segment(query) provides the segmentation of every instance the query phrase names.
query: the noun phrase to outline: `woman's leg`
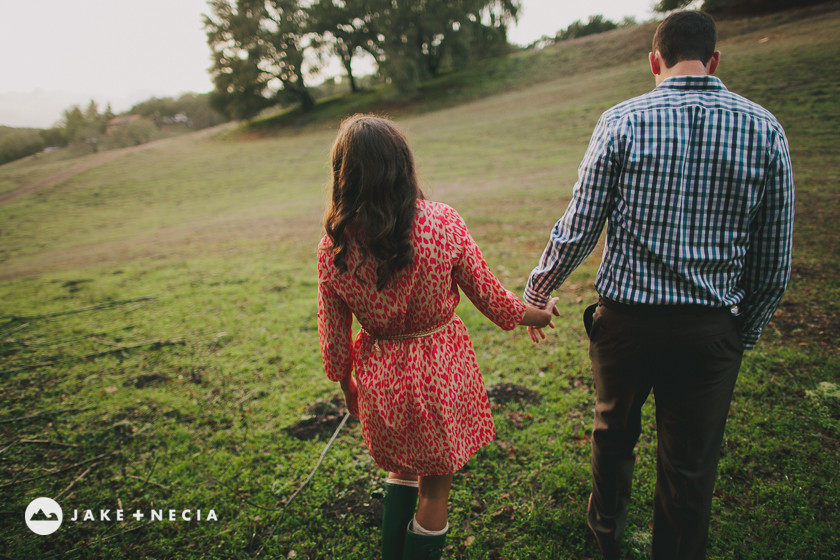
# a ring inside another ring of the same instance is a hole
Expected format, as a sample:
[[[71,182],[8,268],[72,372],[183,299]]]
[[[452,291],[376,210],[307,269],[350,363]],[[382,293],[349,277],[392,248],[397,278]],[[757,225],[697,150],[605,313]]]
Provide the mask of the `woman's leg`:
[[[423,476],[419,477],[419,499],[415,521],[422,527],[428,531],[440,531],[446,528],[448,515],[448,499],[454,475],[445,475]]]
[[[419,500],[417,512],[406,533],[403,560],[440,560],[445,545],[446,535],[448,531],[447,513],[448,498],[453,479],[452,475],[442,475],[438,476],[419,476]]]

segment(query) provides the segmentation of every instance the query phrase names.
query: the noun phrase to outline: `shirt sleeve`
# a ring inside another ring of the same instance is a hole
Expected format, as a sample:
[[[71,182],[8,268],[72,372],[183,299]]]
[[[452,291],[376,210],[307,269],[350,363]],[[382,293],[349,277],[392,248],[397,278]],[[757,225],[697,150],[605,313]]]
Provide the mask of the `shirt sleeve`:
[[[619,179],[614,156],[614,144],[606,116],[602,115],[598,122],[578,171],[578,179],[573,190],[572,198],[564,214],[551,231],[549,240],[537,267],[531,273],[524,294],[524,300],[537,307],[544,307],[551,294],[592,251],[596,245],[609,213],[610,191]]]
[[[317,316],[318,332],[323,363],[327,377],[332,381],[341,381],[349,375],[352,369],[353,356],[352,335],[352,312],[344,301],[324,280],[325,270],[331,260],[325,251],[319,251],[318,264],[319,279],[318,284],[318,311]]]
[[[741,328],[741,337],[746,350],[755,346],[763,328],[769,322],[778,306],[790,280],[794,213],[794,184],[788,146],[784,133],[780,132],[775,143],[775,153],[765,183],[764,203],[752,220],[750,227],[750,245],[746,258],[741,283],[746,295],[739,305],[739,321]]]
[[[472,237],[460,215],[453,208],[448,208],[447,236],[455,254],[453,273],[454,280],[480,312],[502,329],[510,330],[519,325],[525,315],[526,305],[516,295],[506,289],[490,270],[477,244]]]

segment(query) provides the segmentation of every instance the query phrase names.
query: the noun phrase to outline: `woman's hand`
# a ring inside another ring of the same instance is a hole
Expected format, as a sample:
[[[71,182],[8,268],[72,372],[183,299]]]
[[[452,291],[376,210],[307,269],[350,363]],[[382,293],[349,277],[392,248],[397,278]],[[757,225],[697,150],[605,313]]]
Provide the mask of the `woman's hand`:
[[[559,316],[559,312],[556,308],[556,304],[559,298],[555,297],[549,300],[544,309],[540,309],[530,305],[526,309],[525,316],[520,324],[527,327],[527,331],[531,339],[534,343],[538,343],[546,338],[543,328],[547,326],[553,329],[554,325],[552,318],[554,316]]]
[[[349,413],[353,416],[358,418],[358,390],[356,381],[352,373],[346,376],[340,383],[344,395],[346,407]]]

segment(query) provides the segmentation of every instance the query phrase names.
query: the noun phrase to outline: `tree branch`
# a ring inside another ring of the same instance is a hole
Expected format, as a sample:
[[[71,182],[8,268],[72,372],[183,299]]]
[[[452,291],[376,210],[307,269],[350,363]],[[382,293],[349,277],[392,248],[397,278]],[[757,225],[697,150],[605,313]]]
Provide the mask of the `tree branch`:
[[[60,497],[70,490],[73,486],[93,469],[98,463],[95,463],[89,467],[81,474],[77,477],[63,490],[52,499],[57,501]]]
[[[8,370],[6,370],[5,374],[12,374],[39,368],[78,361],[94,359],[95,358],[148,346],[156,350],[166,346],[185,345],[185,340],[157,340],[155,341],[148,341],[132,345],[128,345],[103,351],[88,354],[80,356],[35,363]]]
[[[24,479],[17,480],[10,483],[0,485],[0,489],[5,488],[12,487],[16,485],[42,479],[69,471],[92,462],[97,462],[118,452],[115,450],[100,455],[61,469],[36,476]]]
[[[75,412],[81,412],[94,409],[96,407],[87,407],[85,408],[73,408],[61,410],[53,410],[40,412],[32,415],[25,416],[0,420],[0,424],[9,423],[37,418],[41,416],[50,416]]]
[[[159,296],[153,295],[148,295],[140,297],[101,303],[94,305],[76,309],[30,316],[12,316],[8,318],[11,320],[23,321],[40,319],[79,313],[94,310],[104,309],[135,302],[155,299]]]

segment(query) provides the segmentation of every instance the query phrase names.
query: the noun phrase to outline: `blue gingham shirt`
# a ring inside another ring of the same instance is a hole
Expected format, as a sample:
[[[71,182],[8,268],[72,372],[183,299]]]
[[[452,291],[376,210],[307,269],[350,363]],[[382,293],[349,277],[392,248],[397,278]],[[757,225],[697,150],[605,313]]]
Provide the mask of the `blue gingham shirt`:
[[[794,201],[794,185],[787,141],[782,127],[770,112],[725,88],[722,82],[714,76],[679,76],[666,79],[651,92],[615,106],[601,115],[581,165],[569,207],[553,229],[539,264],[531,274],[524,295],[526,301],[542,308],[551,294],[594,249],[604,225],[608,221],[606,245],[594,286],[600,295],[619,302],[631,304],[685,304],[737,308],[744,348],[752,348],[777,307],[790,279]]]

